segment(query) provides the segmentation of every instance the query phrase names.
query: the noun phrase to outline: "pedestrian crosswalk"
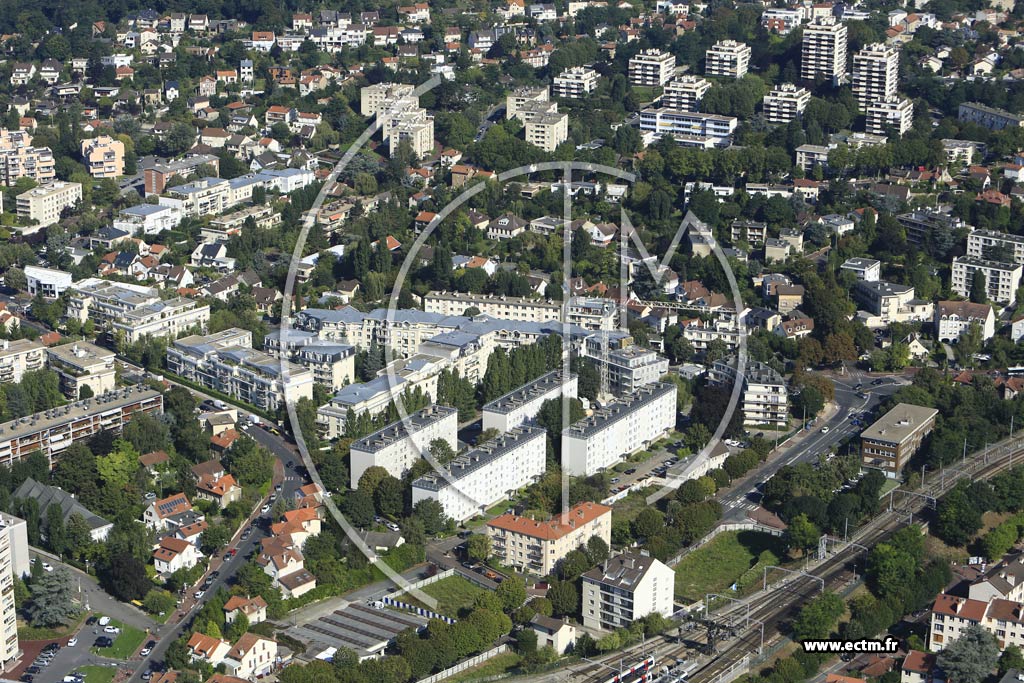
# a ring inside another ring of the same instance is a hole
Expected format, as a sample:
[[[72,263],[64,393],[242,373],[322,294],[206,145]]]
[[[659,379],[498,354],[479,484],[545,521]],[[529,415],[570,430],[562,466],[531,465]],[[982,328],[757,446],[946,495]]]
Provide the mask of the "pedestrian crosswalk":
[[[748,500],[744,500],[732,504],[730,507],[735,508],[747,510],[755,510],[760,506],[756,503],[752,502]]]

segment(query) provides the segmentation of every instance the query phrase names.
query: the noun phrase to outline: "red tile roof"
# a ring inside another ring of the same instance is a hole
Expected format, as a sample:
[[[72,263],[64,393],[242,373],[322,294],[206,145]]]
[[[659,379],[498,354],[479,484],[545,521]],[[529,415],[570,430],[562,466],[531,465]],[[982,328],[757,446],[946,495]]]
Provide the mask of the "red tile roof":
[[[498,517],[489,522],[487,526],[546,540],[551,540],[560,538],[580,527],[606,514],[610,514],[612,508],[595,502],[583,502],[570,509],[564,516],[566,523],[562,524],[563,514],[556,515],[552,520],[541,522],[511,514],[505,514]]]

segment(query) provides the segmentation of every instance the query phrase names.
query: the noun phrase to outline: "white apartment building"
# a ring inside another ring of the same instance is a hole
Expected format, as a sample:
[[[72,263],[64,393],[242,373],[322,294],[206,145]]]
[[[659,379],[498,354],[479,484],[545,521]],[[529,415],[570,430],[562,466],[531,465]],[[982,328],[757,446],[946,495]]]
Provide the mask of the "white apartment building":
[[[796,165],[802,169],[805,173],[811,172],[815,166],[819,166],[826,167],[828,163],[828,158],[831,148],[827,146],[805,144],[798,147],[795,151],[795,159]]]
[[[354,441],[350,448],[351,489],[356,489],[360,478],[369,467],[383,467],[392,476],[401,479],[422,456],[423,452],[429,450],[431,442],[437,439],[445,441],[454,451],[458,451],[458,410],[447,406],[433,405],[411,414],[405,419],[397,421],[370,435]]]
[[[433,151],[434,141],[434,117],[424,109],[417,107],[402,110],[387,118],[382,128],[385,137],[388,141],[390,155],[394,156],[403,141],[408,142],[412,154],[418,159],[426,156]]]
[[[917,299],[913,286],[907,286],[880,280],[856,282],[852,292],[853,298],[863,310],[857,314],[868,327],[876,327],[892,322],[929,321],[935,312],[933,302]]]
[[[802,38],[801,63],[801,79],[808,81],[823,77],[835,83],[842,81],[847,72],[847,27],[835,18],[830,16],[817,18],[805,27]]]
[[[47,354],[50,367],[59,374],[61,391],[71,400],[77,400],[83,397],[82,390],[87,386],[92,396],[99,396],[116,389],[115,353],[84,340],[71,343],[48,348]]]
[[[195,335],[179,339],[167,348],[167,364],[168,370],[186,379],[273,413],[302,398],[312,398],[313,378],[312,372],[287,361],[282,361],[252,348],[252,332],[237,328],[232,328],[206,336]]]
[[[0,383],[20,383],[26,372],[40,370],[46,366],[46,346],[36,341],[25,339],[18,340],[0,340]]]
[[[810,93],[807,89],[788,83],[784,83],[773,88],[763,99],[763,110],[766,120],[770,123],[777,124],[788,123],[802,114],[810,100]]]
[[[464,454],[458,456],[440,472],[433,471],[412,482],[412,505],[427,499],[437,500],[442,506],[447,517],[462,522],[484,512],[519,489],[536,481],[545,473],[546,464],[547,430],[537,426],[524,424],[504,433]]]
[[[14,594],[15,558],[15,546],[12,542],[12,530],[8,526],[8,521],[17,518],[5,518],[0,529],[0,621],[0,670],[7,672],[20,660],[22,653],[19,643],[17,625],[17,614]],[[24,534],[24,522],[20,529]]]
[[[187,332],[205,331],[209,322],[210,310],[208,305],[201,305],[192,299],[178,298],[163,301],[157,288],[103,280],[99,278],[88,278],[73,285],[69,292],[66,315],[83,323],[90,319],[100,326],[110,330],[116,335],[122,335],[127,343],[134,343],[146,337],[161,337],[174,338]]]
[[[936,304],[934,323],[937,339],[942,342],[955,342],[975,324],[979,326],[984,342],[993,337],[995,333],[995,315],[991,305],[964,301],[940,301]]]
[[[549,102],[550,98],[549,88],[545,86],[539,87],[521,87],[514,90],[506,96],[506,119],[517,118],[523,119],[520,113],[524,107]]]
[[[623,457],[649,445],[675,427],[677,413],[676,406],[677,386],[671,383],[657,383],[642,387],[631,395],[623,397],[566,428],[563,432],[563,470],[573,476],[589,476],[617,464]]]
[[[696,112],[700,110],[700,103],[704,96],[710,88],[710,82],[698,76],[688,74],[675,77],[665,85],[660,105],[665,108],[683,111]]]
[[[37,266],[27,265],[23,270],[26,277],[28,293],[32,296],[40,295],[48,299],[55,299],[59,297],[72,286],[73,280],[72,274],[65,271]]]
[[[783,426],[788,424],[788,392],[784,378],[769,366],[754,360],[748,360],[744,369],[742,403],[744,425],[760,425],[769,424]],[[714,362],[709,372],[709,382],[731,389],[737,379],[736,356]]]
[[[410,84],[379,83],[361,88],[360,95],[360,112],[362,116],[367,117],[378,115],[399,101],[412,97],[415,87]]]
[[[562,382],[563,374],[561,370],[554,370],[484,405],[482,411],[482,430],[495,429],[501,432],[507,432],[536,417],[545,401],[560,399],[563,395],[567,398],[576,398],[578,390],[578,376],[571,373],[567,381]]]
[[[183,217],[180,210],[177,206],[146,204],[140,204],[135,206],[121,209],[115,218],[113,224],[115,228],[125,231],[132,235],[154,235],[176,228]]]
[[[556,514],[548,521],[539,521],[506,513],[487,523],[487,533],[492,542],[492,553],[505,565],[540,576],[549,574],[568,553],[587,544],[590,538],[596,536],[610,545],[611,534],[612,508],[595,502],[582,502],[561,514]]]
[[[896,97],[898,85],[899,51],[897,47],[880,43],[868,44],[853,56],[852,89],[862,111],[875,102]]]
[[[0,183],[11,187],[19,178],[27,177],[41,184],[49,183],[55,179],[55,160],[49,147],[32,147],[32,135],[28,131],[0,129]]]
[[[716,43],[706,51],[706,58],[705,75],[710,76],[739,79],[747,73],[752,49],[746,44],[732,40],[724,40]]]
[[[797,28],[802,24],[804,17],[800,9],[786,9],[782,8],[768,7],[763,12],[761,16],[761,24],[766,30],[784,35]]]
[[[36,222],[42,228],[59,222],[63,209],[74,207],[82,198],[82,187],[80,183],[58,181],[51,184],[34,188],[17,196],[17,214],[21,218]]]
[[[884,135],[888,133],[891,128],[901,136],[910,130],[913,124],[913,115],[914,109],[913,102],[908,98],[893,97],[888,99],[875,101],[868,106],[866,112],[866,131],[871,134]]]
[[[525,123],[524,132],[525,140],[547,152],[552,153],[557,147],[568,139],[568,113],[550,113],[532,117]]]
[[[1008,255],[1012,253],[1012,262],[1024,265],[1024,236],[1001,232],[996,230],[972,229],[967,236],[966,256],[975,259],[984,259],[989,256],[991,249],[998,249],[1004,251]]]
[[[972,282],[975,271],[980,271],[985,277],[988,299],[1000,303],[1011,305],[1016,302],[1016,292],[1021,283],[1022,265],[991,261],[964,256],[954,258],[952,265],[951,288],[956,294],[965,298],[970,298]]]
[[[640,130],[651,134],[654,139],[670,134],[675,141],[683,145],[709,148],[730,146],[731,137],[738,124],[737,117],[676,110],[664,108],[648,108],[640,111]]]
[[[939,652],[958,639],[970,626],[979,626],[993,635],[1001,651],[1009,646],[1024,647],[1024,605],[1016,601],[1000,598],[994,598],[988,601],[959,597],[943,593],[938,595],[933,603],[928,638],[928,649],[933,652]]]
[[[562,304],[550,300],[466,293],[432,291],[424,297],[424,312],[449,316],[461,316],[469,308],[475,307],[484,315],[504,320],[532,322],[542,322],[560,320],[562,315]],[[592,330],[615,330],[618,322],[618,306],[610,299],[579,297],[571,297],[568,305],[567,322]]]
[[[637,54],[629,60],[628,69],[629,80],[633,85],[653,87],[663,86],[673,76],[676,65],[676,60],[674,54],[655,49],[647,49]]]
[[[582,575],[582,590],[581,611],[584,628],[612,631],[627,627],[634,621],[655,613],[668,617],[674,612],[674,590],[675,574],[672,568],[654,558],[644,554],[625,552],[609,559]]]
[[[840,269],[854,273],[858,281],[873,282],[877,282],[880,278],[881,263],[879,260],[857,257],[846,260],[840,267]]]
[[[597,71],[589,67],[577,66],[565,70],[553,78],[552,87],[553,94],[559,97],[575,99],[580,99],[593,92],[597,89],[599,78]]]
[[[0,463],[9,466],[37,450],[47,457],[50,464],[74,442],[88,439],[100,431],[120,432],[123,426],[137,413],[163,413],[163,395],[152,389],[137,387],[128,388],[100,397],[88,399],[0,424]]]
[[[585,347],[587,354],[594,362],[601,373],[603,382],[606,380],[607,386],[602,386],[602,391],[611,391],[617,395],[631,394],[641,387],[658,382],[668,371],[669,366],[668,359],[649,349],[635,345],[619,348],[605,348],[612,346],[596,335],[586,339]]]
[[[265,350],[272,356],[279,359],[283,355],[293,362],[313,372],[314,382],[331,388],[336,391],[355,381],[355,346],[320,339],[311,333],[297,330],[288,330],[287,335],[288,342],[283,351],[279,335],[267,335],[264,340]]]

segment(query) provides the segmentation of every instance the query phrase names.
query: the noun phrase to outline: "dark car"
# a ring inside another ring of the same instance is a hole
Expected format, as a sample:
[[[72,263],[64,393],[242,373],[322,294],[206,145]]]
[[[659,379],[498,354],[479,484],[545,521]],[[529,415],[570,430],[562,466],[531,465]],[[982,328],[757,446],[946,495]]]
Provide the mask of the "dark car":
[[[104,648],[112,646],[112,641],[109,637],[101,636],[94,641],[94,646],[98,648]]]
[[[94,616],[90,616],[86,621],[86,625],[90,625],[90,626],[94,624],[98,621],[98,617]]]
[[[294,466],[294,461],[289,460],[286,465],[288,469],[292,469]]]
[[[882,384],[886,381],[885,380],[881,378],[877,378],[879,379],[876,379],[871,382],[872,386],[877,386]]]
[[[630,468],[623,472],[627,475],[631,475],[635,473],[636,473],[637,469],[635,468]]]
[[[32,674],[36,674],[40,673],[41,669],[40,667],[36,666],[32,665],[34,666],[30,666],[26,669],[26,673]]]
[[[21,676],[19,680],[23,682],[24,683],[33,683],[34,679],[34,676],[26,673]]]
[[[61,648],[60,644],[56,643],[48,643],[43,649],[44,652],[56,652]]]
[[[151,640],[146,643],[145,648],[147,648],[151,649],[155,647],[157,643],[153,640]]]

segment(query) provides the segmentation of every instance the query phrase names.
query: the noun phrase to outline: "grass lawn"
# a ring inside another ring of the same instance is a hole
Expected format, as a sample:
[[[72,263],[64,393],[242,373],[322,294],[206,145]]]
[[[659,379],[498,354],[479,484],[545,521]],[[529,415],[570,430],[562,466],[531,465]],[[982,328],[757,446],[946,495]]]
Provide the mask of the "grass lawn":
[[[477,596],[486,591],[460,576],[456,575],[441,580],[423,587],[420,590],[437,600],[437,612],[455,618],[459,616],[460,610],[471,607]],[[416,600],[410,596],[405,596],[404,601],[416,604]]]
[[[703,599],[708,592],[726,593],[732,584],[740,580],[758,561],[759,555],[766,550],[772,551],[779,557],[783,556],[780,539],[765,533],[746,531],[721,533],[706,545],[684,557],[676,567],[675,597],[691,602]]]
[[[447,679],[447,683],[464,683],[502,674],[517,666],[522,658],[514,652],[508,652],[496,656],[471,669],[459,673]]]
[[[85,676],[85,683],[111,683],[117,671],[118,668],[106,666],[82,666],[76,670]]]
[[[63,637],[75,632],[86,617],[86,612],[82,609],[65,627],[51,628],[32,627],[23,623],[19,619],[18,633],[19,639],[24,641],[41,640],[50,640]]]
[[[112,620],[110,625],[118,627],[122,630],[114,640],[113,645],[108,648],[92,648],[93,652],[107,657],[125,660],[132,656],[139,648],[146,636],[145,632],[140,629],[126,625],[116,620]]]

